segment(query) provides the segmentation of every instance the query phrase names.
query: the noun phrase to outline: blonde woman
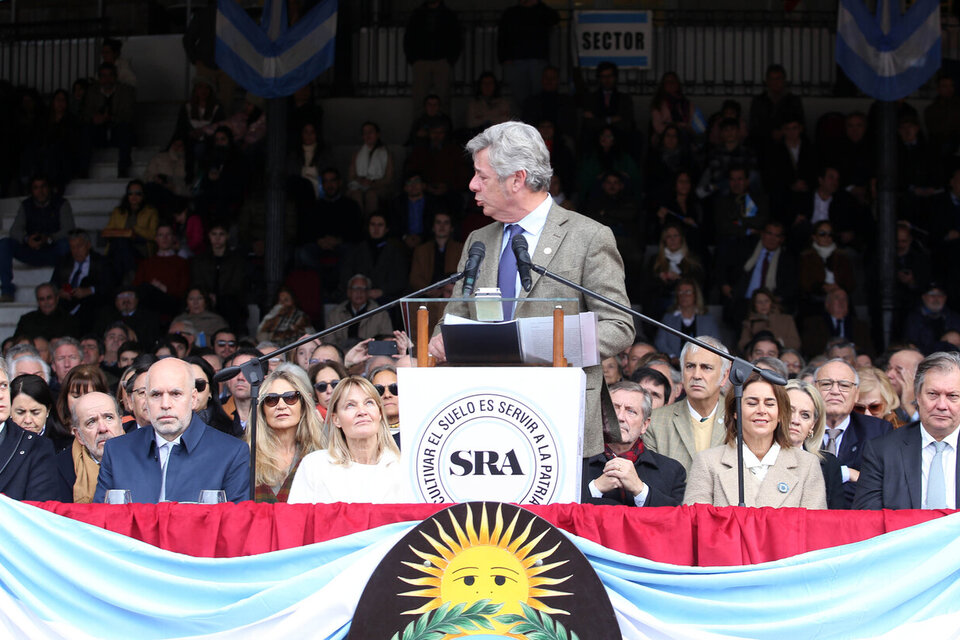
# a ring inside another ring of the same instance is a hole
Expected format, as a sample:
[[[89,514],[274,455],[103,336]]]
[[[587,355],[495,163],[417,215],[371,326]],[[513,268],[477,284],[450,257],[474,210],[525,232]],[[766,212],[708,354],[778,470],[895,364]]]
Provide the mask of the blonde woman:
[[[293,482],[288,503],[321,503],[344,502],[385,503],[410,501],[408,483],[399,462],[399,450],[390,434],[380,395],[369,381],[357,376],[349,376],[338,383],[330,400],[325,426],[328,434],[327,450],[317,451],[304,458]]]
[[[857,398],[853,411],[889,421],[895,430],[907,423],[909,419],[902,416],[903,412],[896,411],[900,408],[900,400],[885,372],[875,367],[864,367],[856,369],[860,379]]]
[[[323,449],[325,445],[322,433],[322,425],[313,403],[311,386],[304,372],[293,364],[282,364],[265,378],[258,397],[257,418],[257,444],[255,501],[260,502],[287,502],[296,473],[302,461],[310,454]],[[250,430],[245,432],[245,440],[250,444]]]
[[[841,466],[835,455],[821,450],[826,422],[826,408],[821,395],[813,384],[794,379],[789,381],[786,387],[791,407],[791,418],[789,427],[790,439],[795,447],[801,447],[819,459],[826,489],[827,505],[828,509],[844,509],[849,508],[843,489]]]

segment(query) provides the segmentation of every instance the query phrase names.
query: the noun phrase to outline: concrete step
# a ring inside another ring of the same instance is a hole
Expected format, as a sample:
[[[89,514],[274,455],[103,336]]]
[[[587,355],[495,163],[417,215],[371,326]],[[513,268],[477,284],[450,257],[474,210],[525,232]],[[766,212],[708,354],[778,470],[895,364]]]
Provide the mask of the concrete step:
[[[74,180],[69,183],[65,190],[65,197],[72,202],[75,197],[111,197],[116,198],[118,202],[125,193],[127,180],[114,177],[112,178],[102,178],[80,179]]]
[[[118,169],[116,162],[102,162],[100,163],[91,163],[89,170],[90,179],[106,179],[110,180],[117,179]],[[130,178],[142,177],[147,168],[148,162],[134,162],[130,168]],[[128,179],[123,179],[125,185]]]

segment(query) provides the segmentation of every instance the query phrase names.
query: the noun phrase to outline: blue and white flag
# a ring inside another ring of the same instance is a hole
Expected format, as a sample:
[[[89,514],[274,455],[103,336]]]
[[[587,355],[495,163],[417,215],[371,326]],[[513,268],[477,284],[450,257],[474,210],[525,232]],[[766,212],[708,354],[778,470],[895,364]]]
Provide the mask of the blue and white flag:
[[[691,122],[691,128],[696,134],[701,135],[706,134],[708,123],[700,107],[694,106],[694,113]]]
[[[0,496],[0,637],[39,640],[132,639],[345,638],[364,585],[385,555],[415,524],[397,523],[307,546],[253,556],[222,559],[196,558],[177,554]],[[582,538],[570,537],[589,560],[609,593],[624,639],[715,640],[737,638],[806,640],[880,638],[935,639],[960,637],[960,514],[954,514],[852,544],[824,549],[765,564],[728,567],[688,567],[658,563],[614,551]]]
[[[262,23],[258,26],[235,0],[219,0],[216,24],[216,62],[221,69],[248,91],[266,98],[285,97],[304,86],[333,64],[337,21],[337,0],[325,0],[311,10],[292,26],[287,26],[286,0],[264,0]]]
[[[885,101],[894,101],[909,95],[926,82],[941,66],[940,0],[918,0],[902,15],[899,10],[899,0],[878,0],[876,14],[872,14],[863,0],[841,0],[839,6],[836,48],[836,61],[860,90],[874,98]]]

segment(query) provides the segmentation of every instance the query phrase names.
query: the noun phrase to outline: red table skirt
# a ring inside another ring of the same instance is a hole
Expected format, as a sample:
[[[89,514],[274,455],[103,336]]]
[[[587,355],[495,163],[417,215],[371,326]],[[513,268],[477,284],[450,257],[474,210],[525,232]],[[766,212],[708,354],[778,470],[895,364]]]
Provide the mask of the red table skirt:
[[[945,515],[949,511],[850,511],[692,506],[669,508],[635,508],[569,504],[560,504],[527,508],[564,530],[622,552],[660,562],[692,566],[742,565],[771,561],[814,550],[855,542]],[[424,520],[444,507],[430,504],[400,505],[338,504],[301,505],[244,503],[216,505],[144,504],[122,505],[88,505],[48,502],[32,504],[58,514],[134,538],[164,549],[197,557],[236,557],[301,546],[392,523]]]

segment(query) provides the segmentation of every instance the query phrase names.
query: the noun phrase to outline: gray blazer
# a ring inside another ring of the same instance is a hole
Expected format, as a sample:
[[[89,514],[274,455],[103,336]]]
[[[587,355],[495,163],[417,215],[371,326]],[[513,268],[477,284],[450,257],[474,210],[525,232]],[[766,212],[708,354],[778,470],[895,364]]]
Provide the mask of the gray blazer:
[[[674,459],[681,463],[689,475],[693,459],[697,453],[695,446],[695,440],[686,399],[654,410],[651,417],[651,424],[642,438],[645,446],[653,451]],[[712,433],[709,446],[713,447],[723,444],[725,437],[724,417],[725,413],[724,397],[721,395],[719,399]]]
[[[812,454],[796,447],[781,449],[774,465],[769,468],[761,483],[748,471],[744,469],[744,504],[748,507],[799,507],[813,509],[827,509],[824,480],[818,459]],[[683,504],[705,503],[720,507],[738,504],[737,452],[734,446],[722,445],[704,451],[696,456],[689,474]]]
[[[630,304],[625,291],[623,263],[610,227],[554,204],[551,208],[534,253],[531,258],[534,263],[600,294],[626,305]],[[601,359],[613,356],[631,345],[635,335],[631,316],[591,298],[586,297],[554,280],[532,273],[532,288],[528,293],[520,289],[517,298],[576,298],[579,302],[579,311],[594,311],[598,318],[598,342]],[[604,423],[611,425],[614,433],[619,436],[618,424],[604,384],[601,366],[584,368],[587,377],[583,453],[584,458],[602,453]],[[471,233],[465,243],[457,271],[463,271],[469,249],[477,240],[486,246],[486,255],[476,282],[476,287],[496,287],[504,224],[495,222]],[[451,303],[445,312],[463,316],[474,316],[473,305]],[[544,311],[519,305],[518,316],[543,315]],[[453,297],[462,297],[462,280],[453,291]],[[606,412],[602,411],[601,394],[605,396]]]

